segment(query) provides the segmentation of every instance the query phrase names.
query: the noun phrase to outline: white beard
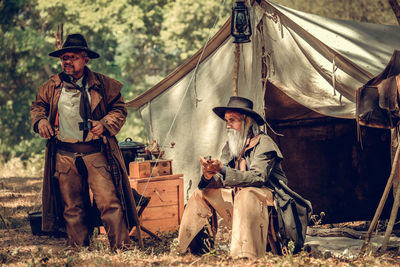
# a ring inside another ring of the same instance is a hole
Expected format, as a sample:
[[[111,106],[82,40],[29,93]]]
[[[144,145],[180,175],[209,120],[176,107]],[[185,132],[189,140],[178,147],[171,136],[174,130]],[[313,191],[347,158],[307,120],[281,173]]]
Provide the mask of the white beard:
[[[240,156],[244,146],[246,140],[245,139],[241,131],[239,131],[232,129],[227,129],[227,136],[229,148],[231,155],[237,158]]]

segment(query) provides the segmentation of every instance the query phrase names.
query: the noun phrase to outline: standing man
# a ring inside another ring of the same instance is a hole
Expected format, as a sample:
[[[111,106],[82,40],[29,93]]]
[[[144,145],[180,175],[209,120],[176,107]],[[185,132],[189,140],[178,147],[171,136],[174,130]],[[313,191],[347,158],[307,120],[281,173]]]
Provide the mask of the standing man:
[[[125,122],[127,114],[125,104],[120,92],[123,85],[119,82],[102,74],[91,71],[87,66],[90,59],[98,58],[99,54],[89,49],[85,39],[81,34],[72,34],[67,36],[66,40],[61,49],[53,52],[48,55],[60,59],[63,72],[53,76],[39,88],[36,99],[31,105],[31,121],[34,131],[47,140],[42,199],[42,231],[56,231],[61,225],[65,224],[68,236],[68,245],[75,246],[85,246],[89,244],[89,237],[94,226],[95,218],[91,204],[92,200],[100,213],[101,220],[107,232],[112,250],[120,248],[131,243],[129,236],[129,231],[136,223],[135,203],[130,186],[121,152],[115,137]],[[89,187],[94,195],[89,195]]]
[[[199,185],[190,198],[185,209],[179,231],[179,249],[183,254],[189,247],[192,252],[198,250],[199,238],[202,232],[199,233],[212,217],[216,223],[216,211],[232,229],[231,246],[231,256],[235,258],[245,258],[262,257],[266,251],[268,231],[268,206],[273,206],[273,197],[272,190],[266,186],[267,180],[273,177],[285,181],[287,180],[281,166],[282,155],[278,147],[270,137],[260,131],[260,126],[265,123],[264,119],[253,110],[253,103],[248,99],[234,96],[230,98],[228,105],[224,107],[216,107],[212,110],[226,122],[228,141],[222,151],[221,160],[200,158],[203,173]],[[213,224],[213,228],[215,234],[217,225]]]

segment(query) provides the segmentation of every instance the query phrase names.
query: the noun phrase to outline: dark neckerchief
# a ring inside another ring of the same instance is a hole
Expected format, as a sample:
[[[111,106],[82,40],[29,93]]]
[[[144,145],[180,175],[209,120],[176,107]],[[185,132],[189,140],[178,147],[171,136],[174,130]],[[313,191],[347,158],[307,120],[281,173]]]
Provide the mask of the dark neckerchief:
[[[256,136],[251,138],[252,137],[247,138],[245,145],[240,156],[236,159],[235,164],[235,169],[241,170],[242,171],[246,171],[247,169],[247,165],[246,160],[244,156],[245,152],[250,149],[256,146],[258,143],[261,137],[261,134],[260,134]]]
[[[81,93],[79,112],[83,122],[87,122],[90,119],[92,119],[91,113],[91,109],[89,101],[89,97],[85,88],[87,82],[88,72],[86,68],[85,67],[82,83],[82,87],[77,84],[72,80],[70,76],[63,72],[59,74],[60,79],[63,81],[63,86],[67,89],[72,89],[79,90]],[[83,131],[83,140],[84,142],[88,134],[88,130],[84,130],[86,131]]]

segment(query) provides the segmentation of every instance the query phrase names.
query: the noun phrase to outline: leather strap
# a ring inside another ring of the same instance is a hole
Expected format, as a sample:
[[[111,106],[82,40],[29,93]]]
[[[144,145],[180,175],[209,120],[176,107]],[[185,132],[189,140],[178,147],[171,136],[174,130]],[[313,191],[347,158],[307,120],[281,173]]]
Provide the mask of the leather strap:
[[[102,152],[102,140],[98,139],[100,140],[95,140],[88,142],[80,142],[74,143],[60,142],[62,141],[57,142],[57,151],[61,150],[66,152],[75,153],[86,154],[90,154],[100,152]]]

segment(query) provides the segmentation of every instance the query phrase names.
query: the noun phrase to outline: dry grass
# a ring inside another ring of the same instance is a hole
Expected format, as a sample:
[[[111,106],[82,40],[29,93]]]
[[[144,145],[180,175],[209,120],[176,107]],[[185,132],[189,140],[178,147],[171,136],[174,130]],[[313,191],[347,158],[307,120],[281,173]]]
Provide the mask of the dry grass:
[[[209,254],[202,257],[191,255],[180,255],[176,253],[176,233],[162,235],[163,242],[151,239],[145,239],[145,250],[136,248],[126,251],[111,252],[108,246],[108,241],[104,235],[95,236],[90,247],[72,250],[65,247],[66,239],[44,236],[32,236],[27,217],[28,212],[40,210],[40,202],[41,178],[33,178],[10,177],[8,178],[0,178],[0,213],[4,221],[0,219],[0,265],[7,266],[400,266],[400,258],[393,252],[381,255],[369,255],[357,260],[347,260],[332,258],[326,259],[322,256],[311,255],[305,252],[299,254],[279,257],[268,253],[262,258],[254,260],[235,260],[229,257],[228,247],[229,233],[225,228],[218,232],[216,250]]]
[[[0,154],[0,178],[19,177],[39,177],[43,175],[43,171],[44,157],[43,155],[35,155],[31,157],[27,161],[23,161],[19,158],[13,158],[6,162],[4,160]]]

